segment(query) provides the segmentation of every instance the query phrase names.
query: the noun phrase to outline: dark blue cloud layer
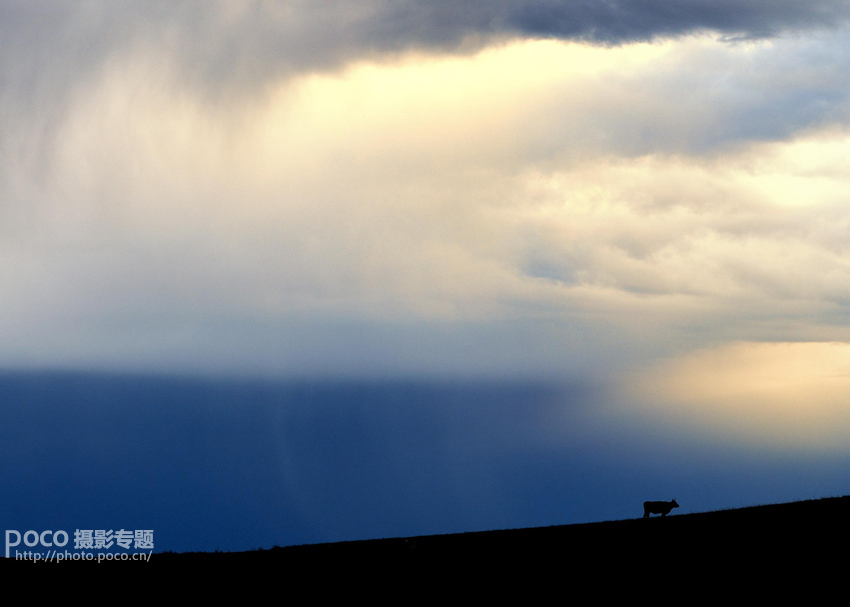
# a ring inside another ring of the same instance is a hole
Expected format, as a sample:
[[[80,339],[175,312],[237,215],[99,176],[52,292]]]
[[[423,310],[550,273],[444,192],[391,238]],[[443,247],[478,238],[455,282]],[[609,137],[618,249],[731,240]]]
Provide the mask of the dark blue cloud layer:
[[[443,383],[409,382],[284,383],[38,373],[0,376],[0,481],[5,491],[0,510],[5,529],[154,529],[156,550],[232,550],[325,541],[557,524],[639,516],[641,500],[679,498],[683,512],[841,493],[850,472],[840,457],[780,461],[651,428],[601,429],[591,415],[599,394],[583,386],[561,387],[530,383]]]
[[[581,0],[573,2],[545,0],[539,1],[505,3],[512,5],[506,12],[505,23],[526,35],[542,35],[610,43],[651,39],[661,36],[676,36],[702,30],[714,31],[732,37],[752,38],[771,37],[786,31],[837,25],[847,20],[850,8],[845,1],[827,1],[800,3],[793,0],[740,2],[724,0]]]

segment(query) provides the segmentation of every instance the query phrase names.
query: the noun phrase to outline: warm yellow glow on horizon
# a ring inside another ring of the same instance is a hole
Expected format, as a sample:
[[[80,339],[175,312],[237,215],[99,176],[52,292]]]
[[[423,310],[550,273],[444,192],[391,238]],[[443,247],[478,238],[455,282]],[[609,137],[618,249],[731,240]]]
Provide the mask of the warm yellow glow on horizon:
[[[850,344],[829,342],[779,343],[734,342],[711,349],[701,350],[656,364],[651,368],[635,374],[626,383],[626,396],[632,403],[639,402],[644,413],[666,417],[669,421],[703,432],[722,435],[732,440],[754,441],[777,447],[788,446],[819,449],[850,449],[847,439],[850,428]]]

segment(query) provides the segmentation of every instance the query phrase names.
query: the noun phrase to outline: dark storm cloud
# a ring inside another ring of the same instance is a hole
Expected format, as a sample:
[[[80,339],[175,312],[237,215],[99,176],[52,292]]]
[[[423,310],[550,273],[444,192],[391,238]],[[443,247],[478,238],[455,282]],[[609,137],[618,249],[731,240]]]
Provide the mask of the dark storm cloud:
[[[794,0],[741,2],[733,0],[610,0],[606,1],[579,0],[574,2],[514,2],[506,12],[509,25],[525,35],[541,35],[609,43],[649,40],[659,36],[676,36],[702,30],[711,30],[731,37],[754,38],[770,37],[786,31],[836,25],[848,19],[848,3],[841,1],[824,1],[801,3]]]
[[[194,91],[213,101],[248,100],[269,85],[301,73],[333,69],[357,59],[377,59],[406,51],[473,52],[488,44],[517,37],[551,37],[607,44],[648,40],[710,30],[726,37],[754,38],[842,24],[850,13],[850,6],[845,0],[732,2],[716,0],[649,1],[585,0],[566,2],[505,0],[497,1],[376,1],[347,2],[329,0],[321,2],[213,2],[176,4],[169,2],[96,2],[86,3],[8,2],[0,4],[0,118],[7,127],[0,135],[0,153],[41,173],[48,172],[48,149],[74,95],[92,86],[106,69],[118,69],[134,61],[145,61],[152,73],[167,73],[181,89]],[[145,91],[163,85],[162,81],[143,86]]]
[[[246,85],[304,70],[329,68],[351,60],[418,48],[443,50],[474,49],[494,39],[517,37],[553,37],[614,44],[711,30],[730,37],[770,37],[784,32],[839,25],[846,21],[850,8],[845,0],[731,2],[727,0],[580,0],[567,2],[503,0],[494,2],[409,0],[390,3],[374,0],[353,3],[331,0],[320,2],[213,2],[178,4],[167,2],[26,3],[13,2],[0,5],[0,50],[5,71],[0,77],[7,81],[13,71],[23,80],[48,76],[61,82],[102,63],[110,55],[139,47],[163,51],[177,61],[188,79],[215,85],[226,83]],[[27,67],[38,66],[37,74]]]

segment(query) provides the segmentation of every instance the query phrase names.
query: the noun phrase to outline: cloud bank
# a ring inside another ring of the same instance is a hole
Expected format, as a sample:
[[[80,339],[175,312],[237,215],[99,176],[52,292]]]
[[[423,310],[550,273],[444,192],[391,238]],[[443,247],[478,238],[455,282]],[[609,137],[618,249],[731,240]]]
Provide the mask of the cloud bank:
[[[585,374],[729,340],[845,341],[849,280],[847,188],[848,56],[844,2],[682,2],[304,3],[186,4],[6,4],[1,22],[0,246],[2,365],[96,367],[303,375],[420,374]]]

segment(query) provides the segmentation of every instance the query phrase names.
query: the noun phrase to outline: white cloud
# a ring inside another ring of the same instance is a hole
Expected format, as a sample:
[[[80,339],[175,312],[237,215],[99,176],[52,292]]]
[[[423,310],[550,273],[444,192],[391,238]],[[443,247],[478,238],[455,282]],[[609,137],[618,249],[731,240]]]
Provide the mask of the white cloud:
[[[390,63],[356,62],[337,72],[288,77],[250,100],[214,101],[185,84],[167,54],[132,52],[116,57],[84,81],[44,125],[44,114],[6,104],[6,112],[19,118],[0,141],[6,163],[2,276],[6,289],[0,303],[7,341],[0,354],[4,364],[66,364],[291,370],[336,373],[354,369],[555,372],[611,363],[606,358],[703,344],[708,339],[820,339],[827,330],[844,336],[843,311],[848,295],[846,137],[841,130],[844,99],[842,58],[801,84],[807,51],[841,43],[837,37],[815,43],[793,40],[730,46],[704,38],[609,48],[550,42],[519,42],[460,57],[407,54]],[[750,118],[762,112],[779,120],[769,128],[753,127]],[[830,107],[831,124],[811,117],[811,107]],[[344,347],[332,343],[334,333],[345,334]]]

